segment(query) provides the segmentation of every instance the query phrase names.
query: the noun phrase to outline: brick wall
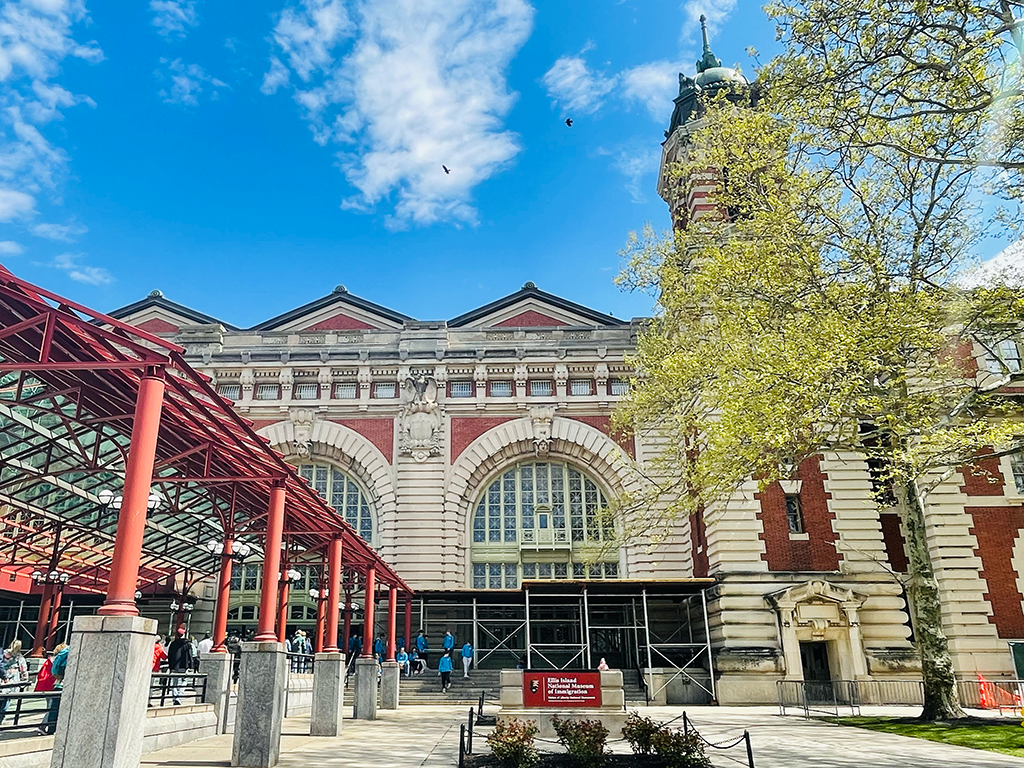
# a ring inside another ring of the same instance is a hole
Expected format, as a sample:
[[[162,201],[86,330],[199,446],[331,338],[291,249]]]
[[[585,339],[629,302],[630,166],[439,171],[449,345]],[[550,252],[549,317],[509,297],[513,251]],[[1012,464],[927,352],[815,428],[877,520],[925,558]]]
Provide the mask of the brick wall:
[[[965,507],[965,512],[973,518],[971,533],[976,537],[978,546],[974,553],[982,560],[982,569],[978,575],[985,580],[988,591],[983,595],[993,609],[988,621],[996,626],[999,637],[1017,639],[1024,638],[1024,612],[1022,608],[1022,596],[1017,585],[1017,574],[1013,567],[1012,560],[1014,546],[1024,526],[1024,506],[1005,506],[1001,507]]]
[[[312,325],[304,330],[309,331],[348,330],[360,330],[373,329],[373,326],[362,321],[344,314],[340,313],[320,321]]]
[[[635,445],[633,435],[611,434],[610,420],[610,416],[606,415],[602,415],[588,416],[582,415],[580,416],[568,416],[568,418],[582,422],[594,428],[611,437],[630,457],[635,459]]]
[[[803,462],[798,469],[796,479],[802,480],[800,499],[805,531],[808,535],[806,540],[791,537],[786,513],[785,494],[779,483],[774,483],[755,496],[760,502],[761,511],[756,514],[764,530],[758,535],[765,543],[765,552],[762,556],[771,571],[833,571],[838,569],[841,556],[834,545],[838,537],[833,528],[834,515],[828,508],[829,495],[824,488],[825,475],[820,469],[820,457],[811,457]]]
[[[706,536],[706,530],[703,506],[690,516],[690,529],[691,559],[693,570],[693,578],[703,578],[708,576],[709,570],[708,550]]]
[[[389,463],[393,463],[394,435],[394,418],[354,418],[352,419],[332,419],[331,421],[346,426],[366,438],[378,448]]]
[[[451,422],[451,462],[454,463],[464,450],[476,439],[489,430],[513,419],[513,417],[452,417]]]
[[[998,458],[985,458],[960,468],[961,473],[964,479],[964,485],[960,488],[964,494],[971,497],[1000,497],[1004,495],[1005,480],[1000,470]]]
[[[904,573],[908,571],[909,561],[906,552],[906,543],[901,528],[900,516],[895,513],[883,513],[879,515],[884,547],[889,565],[896,572]]]
[[[512,328],[521,327],[554,327],[567,325],[567,323],[554,318],[532,310],[528,310],[508,319],[497,323],[494,327]]]

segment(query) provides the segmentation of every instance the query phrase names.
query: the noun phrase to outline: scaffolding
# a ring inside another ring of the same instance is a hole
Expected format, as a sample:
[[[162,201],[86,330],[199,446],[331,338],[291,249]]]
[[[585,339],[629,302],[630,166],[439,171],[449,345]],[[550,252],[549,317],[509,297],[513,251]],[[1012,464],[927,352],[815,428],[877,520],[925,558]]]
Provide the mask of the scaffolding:
[[[654,580],[622,580],[526,580],[518,592],[509,590],[420,593],[414,609],[416,627],[422,628],[435,646],[445,631],[452,631],[458,646],[467,641],[473,643],[477,668],[594,669],[603,658],[612,669],[635,670],[649,700],[665,699],[666,688],[679,684],[697,686],[710,702],[716,698],[706,592],[715,582],[710,579]]]

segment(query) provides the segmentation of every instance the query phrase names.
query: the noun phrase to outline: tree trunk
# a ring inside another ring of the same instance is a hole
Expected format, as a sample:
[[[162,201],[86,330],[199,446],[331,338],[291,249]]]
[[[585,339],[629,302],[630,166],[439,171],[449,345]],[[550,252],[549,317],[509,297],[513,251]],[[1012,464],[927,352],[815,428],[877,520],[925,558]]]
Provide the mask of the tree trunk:
[[[909,577],[908,591],[915,635],[921,657],[924,688],[924,704],[920,719],[928,721],[957,719],[965,716],[960,703],[953,663],[949,651],[947,638],[942,627],[942,605],[928,547],[923,506],[916,483],[910,482],[900,488],[908,531]]]

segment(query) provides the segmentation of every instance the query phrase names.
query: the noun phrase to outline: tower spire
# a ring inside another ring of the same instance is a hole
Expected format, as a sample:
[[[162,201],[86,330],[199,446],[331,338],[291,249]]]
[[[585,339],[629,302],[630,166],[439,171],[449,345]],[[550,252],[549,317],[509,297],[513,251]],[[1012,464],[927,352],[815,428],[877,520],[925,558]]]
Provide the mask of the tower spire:
[[[701,14],[700,18],[703,46],[703,54],[700,60],[697,61],[696,66],[698,73],[706,71],[708,69],[722,66],[721,60],[714,56],[711,50],[709,40],[707,26],[707,19],[705,15]]]

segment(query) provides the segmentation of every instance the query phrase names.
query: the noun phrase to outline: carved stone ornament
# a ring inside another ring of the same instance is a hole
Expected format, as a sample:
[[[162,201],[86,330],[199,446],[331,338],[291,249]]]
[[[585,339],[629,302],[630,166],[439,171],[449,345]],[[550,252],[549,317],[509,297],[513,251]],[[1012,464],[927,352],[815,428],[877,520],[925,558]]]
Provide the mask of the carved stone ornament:
[[[417,462],[422,463],[431,456],[440,455],[442,451],[443,434],[442,430],[443,414],[441,407],[437,402],[438,387],[435,378],[424,373],[414,373],[405,379],[402,395],[401,423],[399,437],[399,450],[402,455],[410,456]]]
[[[315,411],[308,409],[291,409],[288,414],[293,426],[293,443],[297,455],[303,458],[309,458],[311,451],[311,433],[316,417]]]
[[[535,455],[546,456],[550,448],[552,424],[556,408],[555,406],[535,406],[529,410],[532,426]]]

